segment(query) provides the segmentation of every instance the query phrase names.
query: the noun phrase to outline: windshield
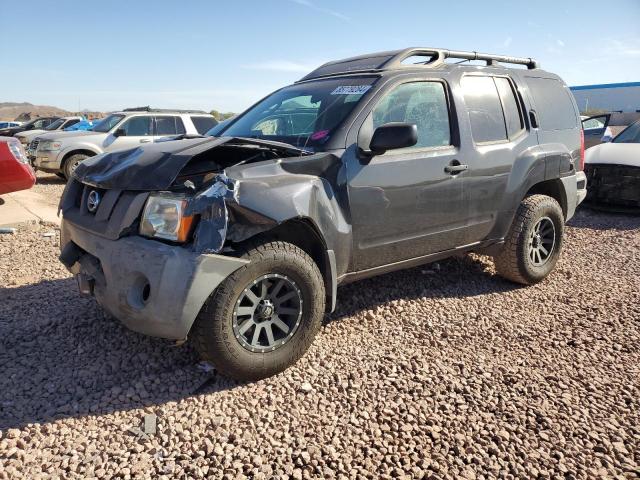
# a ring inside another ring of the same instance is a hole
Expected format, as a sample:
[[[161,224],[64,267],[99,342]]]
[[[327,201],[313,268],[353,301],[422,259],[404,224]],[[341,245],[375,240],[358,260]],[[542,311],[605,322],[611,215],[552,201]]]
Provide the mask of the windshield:
[[[640,121],[638,121],[628,127],[613,139],[612,143],[640,143]]]
[[[222,131],[215,132],[216,135],[256,138],[287,143],[300,148],[305,148],[316,151],[320,150],[373,84],[377,78],[358,77],[322,80],[289,86],[274,93],[246,112]]]
[[[48,126],[43,129],[48,131],[55,130],[62,125],[65,121],[64,119],[58,119],[53,122]]]
[[[90,130],[96,132],[104,133],[108,132],[124,118],[124,115],[120,114],[113,114],[108,116],[92,127]]]

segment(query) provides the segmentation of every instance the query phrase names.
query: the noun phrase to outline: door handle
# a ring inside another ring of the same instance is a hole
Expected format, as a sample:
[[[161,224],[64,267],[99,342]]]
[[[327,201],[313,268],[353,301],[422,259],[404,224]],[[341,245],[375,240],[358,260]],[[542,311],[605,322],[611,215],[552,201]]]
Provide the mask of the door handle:
[[[149,139],[140,139],[140,143],[149,143],[152,141]]]
[[[460,164],[458,163],[456,164],[452,164],[445,166],[444,171],[447,173],[454,175],[459,173],[468,169],[468,165],[464,164]]]

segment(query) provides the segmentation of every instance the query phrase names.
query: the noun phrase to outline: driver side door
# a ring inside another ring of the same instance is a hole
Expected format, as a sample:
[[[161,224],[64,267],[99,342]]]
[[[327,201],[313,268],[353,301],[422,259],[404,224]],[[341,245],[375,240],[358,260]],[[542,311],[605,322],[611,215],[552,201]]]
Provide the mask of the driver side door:
[[[142,144],[151,143],[153,140],[153,116],[132,116],[119,125],[114,133],[108,136],[105,142],[105,151],[113,151],[134,148]],[[115,132],[120,132],[124,134],[116,136]]]
[[[416,124],[418,132],[418,142],[415,146],[388,151],[381,155],[373,155],[366,163],[354,153],[347,161],[348,190],[353,228],[355,270],[362,270],[423,256],[457,247],[463,244],[466,218],[462,184],[463,170],[452,171],[450,166],[459,164],[459,150],[454,144],[451,133],[453,125],[448,90],[444,80],[423,80],[400,83],[386,89],[378,99],[362,125],[361,132],[365,129],[372,132],[381,125],[396,122]]]

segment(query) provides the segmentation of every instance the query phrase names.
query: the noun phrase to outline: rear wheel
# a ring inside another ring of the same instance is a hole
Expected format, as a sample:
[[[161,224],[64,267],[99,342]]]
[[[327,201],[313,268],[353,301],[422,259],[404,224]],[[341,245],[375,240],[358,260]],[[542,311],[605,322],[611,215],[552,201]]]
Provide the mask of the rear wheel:
[[[563,241],[564,229],[564,218],[561,207],[555,199],[544,195],[533,195],[526,198],[521,202],[508,235],[503,249],[494,259],[497,272],[503,277],[515,282],[528,285],[536,283],[544,279],[553,269],[560,255]]]
[[[269,242],[250,248],[242,257],[251,261],[229,276],[208,299],[197,318],[191,333],[195,348],[203,358],[213,364],[220,373],[241,380],[255,380],[276,374],[297,361],[307,350],[320,327],[325,305],[324,283],[318,268],[313,260],[300,248],[285,242]]]
[[[70,179],[73,173],[77,167],[81,162],[89,157],[89,155],[83,154],[74,154],[67,158],[64,163],[63,168],[63,172],[66,179]]]

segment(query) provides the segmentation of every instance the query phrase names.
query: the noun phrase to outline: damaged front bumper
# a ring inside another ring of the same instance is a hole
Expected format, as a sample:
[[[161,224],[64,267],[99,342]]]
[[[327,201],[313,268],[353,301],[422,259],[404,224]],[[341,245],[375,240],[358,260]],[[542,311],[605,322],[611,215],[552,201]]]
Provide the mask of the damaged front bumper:
[[[79,284],[87,293],[91,292],[102,307],[132,330],[148,335],[171,339],[184,339],[207,298],[227,276],[248,262],[244,259],[214,254],[198,254],[183,247],[170,245],[137,236],[131,236],[110,240],[85,230],[63,219],[61,227],[61,260],[72,273],[81,275]]]

